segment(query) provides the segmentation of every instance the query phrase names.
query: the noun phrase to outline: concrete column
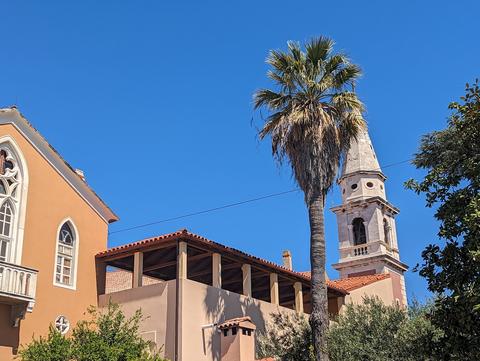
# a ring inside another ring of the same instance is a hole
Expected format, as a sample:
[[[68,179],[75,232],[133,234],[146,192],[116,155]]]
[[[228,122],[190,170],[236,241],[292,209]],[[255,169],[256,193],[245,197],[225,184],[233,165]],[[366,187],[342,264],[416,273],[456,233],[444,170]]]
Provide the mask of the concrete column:
[[[185,242],[179,242],[178,247],[177,266],[178,268],[177,273],[178,271],[178,279],[187,279],[187,243]]]
[[[348,229],[349,245],[348,245],[349,247],[354,245],[353,228],[353,227],[350,223],[347,227]]]
[[[370,243],[369,234],[368,223],[369,222],[365,221],[363,223],[365,229],[366,243],[366,244]]]
[[[221,288],[222,284],[221,273],[221,255],[217,253],[213,253],[212,256],[212,286],[217,288]]]
[[[134,255],[133,275],[132,280],[132,288],[142,287],[143,269],[143,253],[141,252],[135,252]]]
[[[294,283],[295,297],[295,309],[297,313],[304,313],[303,300],[302,283],[300,282],[296,282]]]
[[[103,262],[96,261],[96,278],[97,292],[97,296],[105,294],[106,288],[106,271],[107,265]],[[33,279],[30,281],[32,285],[33,283]]]
[[[279,294],[278,275],[275,273],[270,273],[270,301],[272,304],[279,305]]]
[[[251,284],[251,266],[248,264],[243,264],[242,266],[242,270],[243,278],[242,276],[243,282],[243,295],[244,295],[248,297],[252,297]]]

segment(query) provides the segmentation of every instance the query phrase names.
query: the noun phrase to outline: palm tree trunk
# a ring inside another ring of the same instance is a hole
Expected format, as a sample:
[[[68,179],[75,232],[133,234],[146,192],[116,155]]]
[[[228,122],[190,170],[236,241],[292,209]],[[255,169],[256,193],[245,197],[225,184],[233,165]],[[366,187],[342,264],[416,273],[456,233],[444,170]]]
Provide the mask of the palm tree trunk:
[[[315,357],[315,361],[328,361],[328,356],[326,348],[326,334],[328,327],[329,320],[328,313],[328,302],[326,282],[325,269],[326,258],[325,247],[324,216],[324,197],[320,195],[312,198],[308,205],[310,229],[310,250],[311,272],[311,289],[312,311],[310,317],[310,323],[312,331],[313,342]]]

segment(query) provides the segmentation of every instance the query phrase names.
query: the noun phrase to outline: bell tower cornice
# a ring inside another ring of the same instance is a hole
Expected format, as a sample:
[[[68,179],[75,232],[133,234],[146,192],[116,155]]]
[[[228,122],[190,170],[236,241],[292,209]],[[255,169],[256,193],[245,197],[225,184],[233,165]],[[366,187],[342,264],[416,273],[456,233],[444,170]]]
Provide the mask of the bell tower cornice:
[[[340,205],[329,208],[335,213],[340,212],[347,212],[361,208],[367,208],[370,204],[374,203],[380,206],[382,210],[388,212],[392,215],[396,215],[401,211],[396,207],[391,204],[391,203],[379,196],[369,198],[365,199],[354,200],[345,204]]]

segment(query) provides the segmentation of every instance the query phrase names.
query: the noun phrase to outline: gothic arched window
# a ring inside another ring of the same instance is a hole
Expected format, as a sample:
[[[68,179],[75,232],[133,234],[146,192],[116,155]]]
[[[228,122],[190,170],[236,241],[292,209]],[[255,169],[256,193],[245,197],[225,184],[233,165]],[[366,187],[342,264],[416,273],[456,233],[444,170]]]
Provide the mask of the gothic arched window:
[[[57,252],[55,274],[55,283],[59,285],[74,286],[75,273],[76,255],[77,237],[73,225],[70,221],[65,221],[62,225],[58,233],[57,240]]]
[[[384,242],[390,245],[390,226],[386,218],[383,219],[384,235]]]
[[[11,232],[13,220],[13,212],[12,207],[8,199],[0,208],[0,261],[7,261],[11,246]]]
[[[361,218],[355,218],[352,223],[353,229],[354,246],[364,244],[366,243],[366,232],[364,222],[365,221]]]
[[[21,240],[16,239],[23,234],[17,231],[22,225],[24,219],[25,205],[22,201],[26,192],[26,168],[24,163],[20,161],[21,157],[14,143],[4,138],[3,142],[0,142],[0,261],[15,263],[21,258],[22,249],[20,248]]]

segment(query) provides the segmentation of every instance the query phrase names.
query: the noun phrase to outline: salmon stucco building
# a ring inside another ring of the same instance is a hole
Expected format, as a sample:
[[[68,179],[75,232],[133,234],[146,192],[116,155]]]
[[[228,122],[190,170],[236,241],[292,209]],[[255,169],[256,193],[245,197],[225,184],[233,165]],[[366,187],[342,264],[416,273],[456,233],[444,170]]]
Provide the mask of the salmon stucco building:
[[[12,360],[20,345],[29,342],[33,336],[45,335],[50,324],[67,336],[90,304],[105,307],[109,301],[119,303],[126,314],[131,315],[140,307],[148,318],[142,322],[140,332],[145,339],[151,340],[167,359],[182,361],[254,361],[256,335],[264,330],[274,312],[310,314],[310,273],[294,271],[291,253],[284,251],[282,266],[195,234],[185,229],[113,248],[107,249],[108,224],[119,219],[87,184],[82,173],[69,166],[15,108],[0,109],[0,360]],[[406,306],[404,274],[408,267],[400,261],[394,216],[399,211],[387,201],[384,187],[385,177],[381,171],[366,130],[351,148],[340,179],[343,204],[333,208],[338,220],[340,260],[334,265],[341,277],[327,282],[329,312],[334,318],[347,302],[361,302],[364,295],[378,295],[385,303]]]
[[[107,245],[108,224],[117,220],[116,215],[107,206],[88,186],[81,173],[70,167],[61,157],[15,108],[0,109],[0,360],[10,361],[20,345],[30,342],[32,337],[46,334],[49,325],[54,323],[59,329],[67,330],[83,317],[86,307],[97,302],[97,290],[95,280],[95,254],[105,249]]]

